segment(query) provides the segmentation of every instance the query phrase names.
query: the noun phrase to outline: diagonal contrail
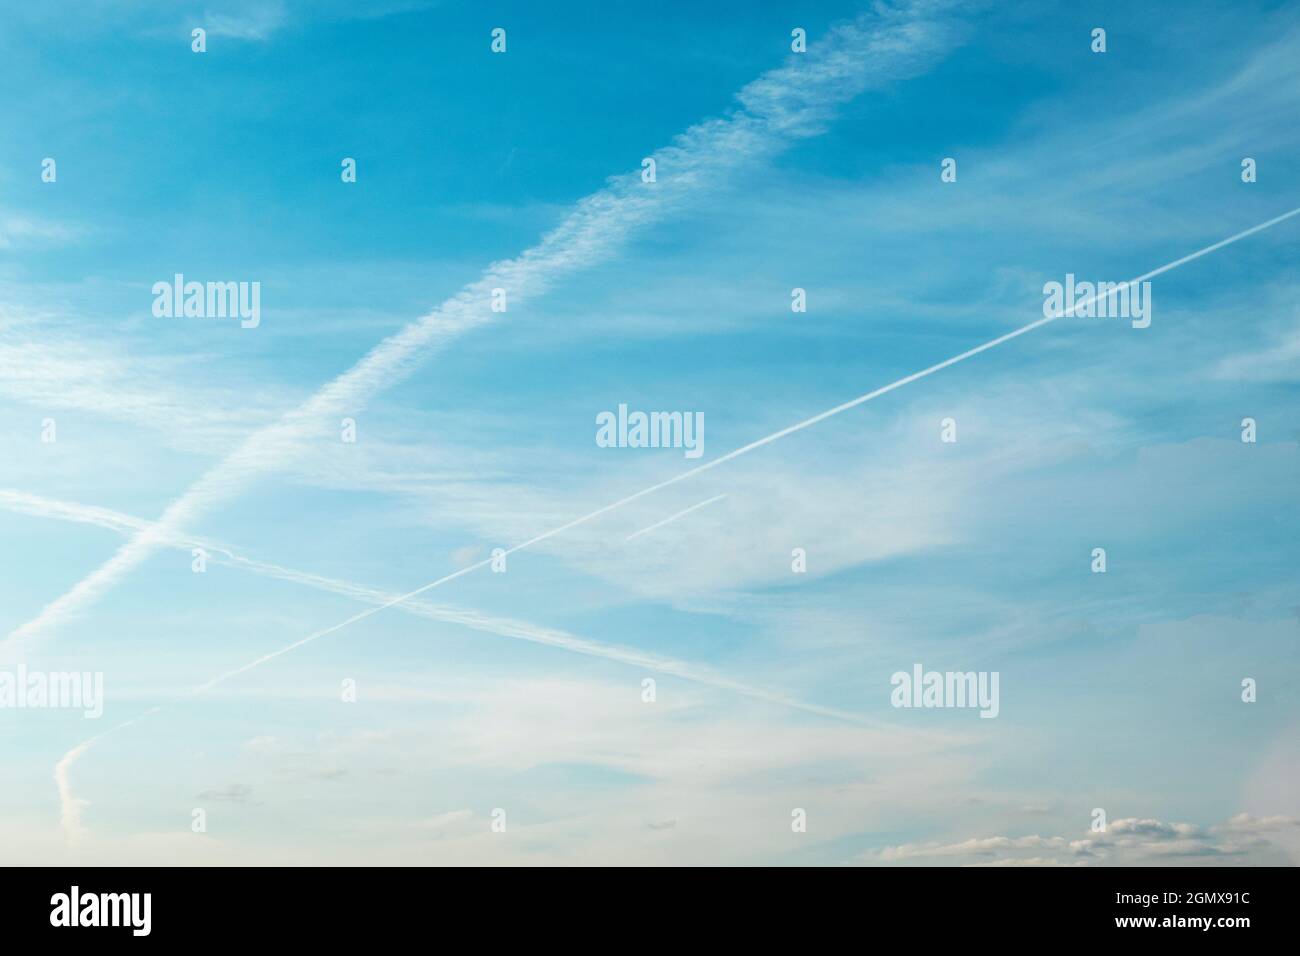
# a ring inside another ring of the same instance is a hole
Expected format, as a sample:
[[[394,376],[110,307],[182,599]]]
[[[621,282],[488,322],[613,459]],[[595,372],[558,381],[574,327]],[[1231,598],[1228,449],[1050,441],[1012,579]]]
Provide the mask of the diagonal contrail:
[[[73,616],[99,598],[166,541],[276,465],[299,441],[331,435],[340,415],[354,415],[379,393],[411,373],[421,361],[451,338],[492,320],[493,289],[505,289],[508,307],[541,295],[560,279],[614,256],[629,235],[727,180],[725,174],[778,153],[796,141],[821,133],[836,107],[870,88],[912,75],[951,44],[951,29],[939,15],[949,4],[918,0],[898,6],[878,5],[873,13],[832,29],[804,54],[791,54],[786,65],[764,74],[737,93],[737,106],[725,117],[696,124],[654,155],[658,181],[645,184],[638,173],[612,177],[607,187],[582,199],[554,230],[517,258],[491,265],[484,275],[430,313],[374,347],[364,358],[272,425],[258,431],[172,502],[155,523],[126,542],[108,561],[40,611],[36,617],[9,634],[4,644],[16,646]]]
[[[772,691],[730,679],[705,666],[620,645],[591,640],[560,630],[462,607],[411,600],[399,605],[401,610],[422,617],[504,637],[535,643],[686,679],[693,682],[814,713],[862,722],[866,718],[849,712],[834,711]],[[313,588],[370,604],[385,605],[395,599],[396,594],[247,557],[216,542],[183,537],[166,540],[166,546],[187,550],[198,546],[209,552],[214,561],[264,576]],[[127,534],[147,529],[150,521],[110,509],[51,499],[22,492],[0,489],[0,507],[21,513],[90,524]]]
[[[723,493],[698,503],[631,534],[626,537],[624,541],[629,541],[655,530],[728,496]]]

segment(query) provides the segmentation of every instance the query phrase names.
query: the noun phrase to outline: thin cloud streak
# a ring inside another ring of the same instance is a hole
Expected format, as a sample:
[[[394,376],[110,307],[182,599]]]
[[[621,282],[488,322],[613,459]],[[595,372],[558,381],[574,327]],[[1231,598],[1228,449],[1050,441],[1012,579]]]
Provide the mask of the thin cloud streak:
[[[700,502],[627,536],[624,541],[630,541],[675,521],[691,513],[728,496],[723,493]]]

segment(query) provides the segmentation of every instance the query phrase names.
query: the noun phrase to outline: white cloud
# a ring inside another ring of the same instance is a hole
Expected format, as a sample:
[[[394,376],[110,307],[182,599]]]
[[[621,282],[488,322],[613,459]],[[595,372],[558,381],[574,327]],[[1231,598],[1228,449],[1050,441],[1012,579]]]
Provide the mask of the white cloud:
[[[33,219],[26,216],[5,213],[0,210],[0,249],[8,250],[23,247],[43,247],[63,244],[76,239],[83,234],[83,230],[77,227],[57,222]]]
[[[1264,348],[1225,356],[1215,365],[1214,374],[1219,378],[1234,381],[1267,382],[1300,382],[1300,325],[1292,328],[1280,331],[1271,343]]]
[[[264,41],[287,22],[287,10],[284,3],[279,0],[261,0],[243,9],[216,13],[206,12],[203,18],[203,23],[209,35],[215,37],[227,37],[244,40]]]
[[[1213,828],[1155,819],[1124,818],[1111,821],[1106,831],[1071,840],[1065,837],[1033,835],[974,838],[954,843],[913,843],[885,847],[862,856],[861,862],[894,863],[921,860],[954,864],[1014,866],[1059,865],[1156,865],[1173,862],[1180,865],[1226,863],[1234,865],[1286,863],[1289,857],[1277,837],[1300,829],[1300,820],[1281,816],[1258,818],[1242,813]]]

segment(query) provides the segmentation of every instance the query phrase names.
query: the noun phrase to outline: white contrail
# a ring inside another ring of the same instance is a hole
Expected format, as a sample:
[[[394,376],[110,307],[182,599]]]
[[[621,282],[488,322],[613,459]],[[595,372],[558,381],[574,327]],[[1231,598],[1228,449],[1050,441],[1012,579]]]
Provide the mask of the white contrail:
[[[77,798],[72,792],[68,774],[71,766],[84,752],[90,748],[97,737],[92,737],[66,752],[55,766],[54,776],[61,806],[60,820],[66,841],[73,846],[80,841],[83,831],[80,821],[81,810],[87,805],[87,801]]]
[[[99,740],[108,735],[146,718],[161,709],[154,707],[80,743],[65,753],[56,765],[53,774],[60,801],[60,822],[67,842],[74,846],[79,842],[84,832],[80,818],[81,810],[89,803],[73,795],[68,774],[72,765]]]
[[[564,631],[495,615],[486,615],[472,609],[412,600],[398,605],[403,611],[436,621],[458,625],[486,633],[539,644],[678,677],[698,683],[824,715],[828,714],[862,722],[860,715],[837,712],[727,678],[702,665],[666,657],[634,648],[586,639]],[[178,537],[165,542],[168,546],[183,549],[200,547],[209,552],[215,562],[241,568],[256,574],[303,585],[367,603],[388,606],[398,598],[392,593],[251,558],[204,539]],[[104,508],[63,501],[0,488],[0,507],[27,514],[92,524],[123,533],[145,530],[150,523],[145,519]],[[204,690],[217,682],[209,681]]]
[[[877,724],[862,715],[825,707],[726,677],[705,666],[623,646],[589,640],[564,631],[503,617],[485,615],[471,609],[409,600],[399,605],[407,613],[504,637],[535,643],[676,677],[762,701],[819,715],[866,725]],[[167,546],[183,549],[204,548],[216,561],[265,576],[304,585],[373,604],[391,606],[397,599],[391,593],[246,557],[213,542],[197,538],[175,537],[163,540]],[[128,534],[148,529],[148,520],[109,509],[56,500],[13,490],[0,490],[0,507],[25,514],[86,523]],[[53,772],[61,807],[61,823],[68,843],[75,846],[82,838],[81,811],[87,804],[73,794],[69,778],[72,765],[100,739],[159,712],[163,707],[154,707],[77,745],[60,758]],[[192,690],[187,696],[197,695],[247,668],[241,668]]]
[[[625,541],[630,541],[640,536],[655,530],[710,504],[728,496],[723,493],[696,504],[649,526],[633,533],[625,538]]]
[[[275,424],[253,433],[244,443],[172,502],[157,521],[130,539],[109,560],[9,635],[5,643],[16,644],[68,619],[101,596],[168,539],[278,463],[298,441],[331,433],[339,415],[355,415],[377,394],[409,374],[429,354],[455,336],[490,321],[493,289],[505,289],[508,307],[539,296],[561,278],[613,256],[629,234],[698,195],[725,182],[724,173],[775,154],[799,139],[819,134],[836,107],[869,88],[911,75],[951,42],[948,28],[929,14],[948,5],[920,1],[895,8],[880,4],[873,13],[829,30],[824,39],[747,85],[737,95],[737,107],[723,118],[699,123],[653,154],[658,181],[643,184],[639,172],[611,178],[607,187],[582,199],[558,226],[517,258],[491,265],[482,277],[424,317],[377,345],[361,360]]]

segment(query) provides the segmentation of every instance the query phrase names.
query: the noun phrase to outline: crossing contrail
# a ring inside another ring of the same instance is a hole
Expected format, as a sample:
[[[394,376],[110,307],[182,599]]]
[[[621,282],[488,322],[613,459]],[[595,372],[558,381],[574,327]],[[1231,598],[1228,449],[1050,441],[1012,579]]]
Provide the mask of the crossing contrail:
[[[776,705],[861,725],[878,725],[863,715],[814,704],[782,693],[727,677],[708,667],[633,648],[590,640],[561,630],[463,608],[411,600],[400,603],[401,609],[411,614],[512,639],[530,642],[671,676]],[[214,561],[269,577],[300,584],[385,607],[392,606],[395,598],[391,593],[246,557],[222,545],[199,538],[177,537],[164,541],[167,546],[183,549],[201,547],[210,552]],[[143,531],[150,524],[147,520],[110,509],[57,500],[11,490],[0,490],[0,506],[26,514],[87,523],[124,533]],[[54,775],[61,808],[61,824],[68,842],[76,845],[83,833],[80,814],[86,804],[72,792],[70,777],[71,766],[101,739],[140,722],[162,711],[164,706],[155,706],[82,742],[64,754],[55,766]],[[210,680],[181,696],[178,701],[196,696],[270,657]]]
[[[762,700],[848,720],[865,720],[860,715],[833,711],[729,678],[702,665],[624,646],[587,639],[564,631],[506,617],[485,614],[470,608],[412,600],[395,605],[410,614],[503,637],[535,643],[677,677]],[[203,548],[213,561],[267,577],[309,587],[373,605],[388,605],[397,597],[393,593],[248,557],[219,543],[198,538],[180,537],[166,541],[167,546],[182,549]],[[0,488],[0,507],[26,514],[90,524],[124,533],[144,531],[150,523],[145,519],[109,509],[53,499]],[[216,682],[208,682],[203,688],[211,687]]]
[[[106,593],[168,539],[241,491],[258,476],[279,465],[295,444],[307,439],[332,440],[339,415],[353,416],[378,394],[411,373],[428,356],[456,336],[492,321],[495,290],[505,290],[505,309],[541,295],[561,279],[612,257],[632,233],[725,182],[727,173],[775,155],[797,141],[821,133],[837,107],[866,90],[912,75],[950,45],[951,30],[939,16],[949,5],[919,0],[896,7],[881,5],[852,22],[832,28],[804,54],[792,54],[785,65],[760,76],[738,92],[734,109],[723,117],[696,124],[652,154],[658,172],[654,183],[643,182],[639,172],[612,177],[605,188],[580,200],[558,226],[518,257],[490,265],[482,276],[427,315],[375,346],[366,356],[273,424],[257,431],[170,504],[157,521],[131,538],[107,561],[9,635],[3,643],[15,648],[76,615]]]

